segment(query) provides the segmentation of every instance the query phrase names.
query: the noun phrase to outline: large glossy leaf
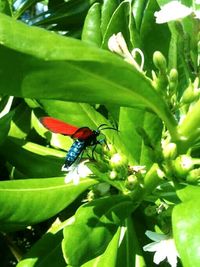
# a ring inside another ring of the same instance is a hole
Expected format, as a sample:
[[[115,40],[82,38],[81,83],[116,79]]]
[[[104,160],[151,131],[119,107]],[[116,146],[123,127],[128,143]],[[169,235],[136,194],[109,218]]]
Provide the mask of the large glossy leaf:
[[[184,189],[178,191],[178,195],[183,202],[175,207],[173,210],[172,218],[173,228],[173,233],[178,251],[179,253],[184,267],[193,266],[198,266],[200,259],[199,251],[200,237],[200,229],[199,227],[200,223],[200,219],[199,215],[200,211],[200,202],[199,198],[200,192],[200,188],[193,186],[188,186]]]
[[[43,100],[39,100],[39,102],[46,113],[50,116],[57,118],[75,126],[80,127],[84,127],[86,126],[92,129],[96,129],[99,125],[105,123],[111,126],[108,120],[98,112],[95,109],[95,108],[88,104],[84,103],[78,103],[70,102],[55,100],[45,100],[41,99]]]
[[[62,176],[61,168],[63,164],[66,153],[50,148],[33,143],[29,142],[20,142],[17,140],[9,138],[5,141],[3,145],[2,144],[1,156],[6,160],[19,171],[29,178],[42,177],[51,177]]]
[[[84,263],[102,254],[105,250],[112,238],[112,237],[116,232],[121,222],[129,215],[133,208],[133,204],[129,198],[122,196],[113,196],[107,197],[94,201],[79,208],[75,216],[75,223],[65,228],[64,233],[64,238],[62,246],[65,259],[68,264],[75,266],[79,266]],[[71,237],[75,237],[72,239]]]
[[[50,98],[66,100],[70,100],[78,102],[109,103],[125,106],[144,105],[152,109],[164,120],[172,134],[175,135],[174,128],[176,124],[174,119],[166,105],[160,97],[155,91],[147,79],[130,65],[117,57],[106,51],[88,46],[77,40],[62,37],[39,28],[31,27],[15,21],[0,13],[0,21],[1,25],[0,36],[0,41],[4,46],[0,46],[1,65],[0,63],[1,74],[0,76],[1,80],[0,93],[33,98]],[[15,50],[10,50],[6,46]],[[18,52],[27,53],[25,55]]]
[[[1,207],[0,216],[0,227],[1,231],[12,231],[25,228],[26,226],[34,224],[40,222],[49,218],[55,215],[66,207],[80,195],[84,191],[90,186],[94,184],[96,180],[88,179],[82,179],[77,187],[72,183],[65,183],[63,178],[56,177],[58,178],[34,179],[16,180],[10,181],[0,182],[0,203]]]

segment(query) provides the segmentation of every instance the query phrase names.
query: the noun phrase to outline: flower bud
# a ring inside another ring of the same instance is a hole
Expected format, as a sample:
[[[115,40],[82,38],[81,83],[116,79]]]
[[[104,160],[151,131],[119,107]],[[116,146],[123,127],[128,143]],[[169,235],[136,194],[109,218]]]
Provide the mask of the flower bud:
[[[175,143],[168,143],[163,149],[163,155],[165,159],[174,159],[176,157],[177,153],[177,147]]]
[[[200,90],[198,89],[199,79],[200,78],[196,78],[193,84],[190,80],[189,85],[187,88],[184,92],[181,98],[181,102],[185,104],[189,104],[196,100],[199,96],[200,94]]]
[[[175,159],[173,163],[174,170],[176,175],[181,178],[186,178],[186,177],[190,170],[191,171],[194,165],[193,162],[192,157],[191,157],[187,155],[181,155]]]
[[[132,190],[139,184],[138,181],[137,177],[134,175],[130,175],[129,177],[128,175],[127,181],[126,179],[125,185],[127,189]]]
[[[160,70],[162,72],[166,72],[167,65],[166,60],[162,53],[158,51],[157,51],[155,52],[154,52],[153,56],[153,60],[154,64],[158,70]]]
[[[175,92],[177,88],[178,82],[178,71],[175,69],[171,69],[169,75],[169,87],[171,92]]]
[[[200,181],[200,168],[196,168],[198,169],[194,169],[190,171],[186,178],[186,181],[190,183],[194,183],[198,181],[199,179]]]
[[[110,190],[110,185],[108,183],[104,182],[97,184],[94,188],[95,192],[99,194],[101,196],[106,195]]]
[[[178,71],[174,68],[170,70],[169,77],[170,82],[177,83],[178,83]]]
[[[114,170],[112,170],[109,175],[109,178],[112,180],[116,179],[118,175],[116,171]]]
[[[125,157],[118,153],[114,153],[116,154],[113,154],[110,160],[110,164],[112,168],[117,168],[121,166],[125,166],[123,165],[127,164],[127,161]]]

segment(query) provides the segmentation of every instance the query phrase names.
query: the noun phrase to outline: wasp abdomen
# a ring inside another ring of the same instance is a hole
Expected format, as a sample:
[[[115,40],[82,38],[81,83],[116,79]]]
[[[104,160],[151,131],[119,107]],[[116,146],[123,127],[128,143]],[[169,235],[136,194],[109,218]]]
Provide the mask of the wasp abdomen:
[[[65,161],[65,168],[67,168],[71,166],[76,160],[83,150],[84,150],[85,146],[85,141],[83,140],[77,140],[79,139],[75,140],[67,154]]]

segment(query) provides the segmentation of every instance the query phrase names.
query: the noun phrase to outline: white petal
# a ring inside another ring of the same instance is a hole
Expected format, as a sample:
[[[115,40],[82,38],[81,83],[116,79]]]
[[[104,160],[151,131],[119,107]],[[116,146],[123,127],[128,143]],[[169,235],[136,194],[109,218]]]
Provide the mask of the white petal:
[[[169,263],[171,266],[172,267],[176,267],[177,265],[177,254],[168,254],[167,259]]]
[[[156,23],[160,24],[179,19],[183,18],[189,15],[193,12],[192,8],[190,8],[182,4],[178,1],[171,1],[162,7],[160,11],[154,13],[154,15],[156,18]]]
[[[121,49],[118,43],[117,36],[114,34],[109,38],[108,43],[108,47],[110,51],[115,52],[119,54],[123,54],[122,53]]]
[[[92,174],[91,170],[89,169],[87,165],[84,164],[87,162],[89,162],[89,160],[86,160],[82,162],[77,166],[77,172],[78,172],[80,177],[83,178],[84,178]]]
[[[73,176],[75,177],[73,179],[74,185],[78,185],[80,180],[80,176],[77,174]]]
[[[65,183],[68,183],[73,181],[76,186],[79,182],[80,178],[80,177],[78,173],[76,168],[74,169],[68,173],[67,174],[65,178]]]
[[[177,261],[178,253],[176,248],[175,243],[173,239],[170,239],[165,242],[169,243],[167,245],[168,249],[167,258],[168,261],[171,266],[172,267],[176,267],[177,265]]]
[[[72,177],[71,173],[68,173],[65,178],[65,183],[70,183],[73,179],[73,175]]]
[[[159,248],[159,242],[152,242],[152,243],[145,245],[143,248],[144,251],[154,252],[158,250]]]
[[[156,253],[154,255],[153,262],[157,264],[158,264],[162,261],[167,257],[166,253],[166,249],[165,251],[159,250],[160,251],[156,251]]]
[[[165,240],[167,236],[163,234],[161,234],[147,230],[145,233],[146,236],[150,238],[150,239],[154,241],[158,241]]]

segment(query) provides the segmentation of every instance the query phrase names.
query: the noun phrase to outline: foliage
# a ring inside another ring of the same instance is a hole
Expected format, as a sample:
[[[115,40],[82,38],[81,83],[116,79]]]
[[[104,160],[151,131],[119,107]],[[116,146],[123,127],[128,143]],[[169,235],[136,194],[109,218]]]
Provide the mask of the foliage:
[[[144,235],[146,230],[154,230],[174,240],[180,257],[179,266],[189,267],[197,266],[200,260],[198,251],[200,242],[199,226],[200,222],[199,209],[200,150],[199,89],[199,23],[198,12],[200,6],[196,1],[186,0],[181,3],[194,9],[187,16],[160,24],[156,23],[154,13],[171,1],[165,0],[132,1],[108,0],[71,0],[37,1],[33,0],[15,1],[1,0],[0,5],[0,97],[0,146],[1,162],[0,201],[1,205],[0,220],[1,241],[5,256],[1,260],[2,266],[30,267],[35,266],[61,267],[68,266],[130,266],[134,267],[155,266],[150,255],[141,248],[149,242]],[[41,116],[52,116],[78,127],[86,126],[96,130],[102,123],[119,130],[102,130],[101,135],[106,138],[106,144],[89,147],[85,150],[81,160],[90,171],[86,177],[79,161],[75,162],[73,171],[66,174],[61,171],[63,160],[73,141],[70,137],[49,132],[39,121]],[[73,182],[73,175],[78,176],[80,180],[77,186]],[[167,266],[163,263],[159,266]]]

